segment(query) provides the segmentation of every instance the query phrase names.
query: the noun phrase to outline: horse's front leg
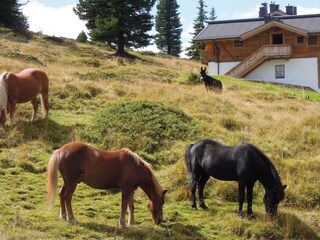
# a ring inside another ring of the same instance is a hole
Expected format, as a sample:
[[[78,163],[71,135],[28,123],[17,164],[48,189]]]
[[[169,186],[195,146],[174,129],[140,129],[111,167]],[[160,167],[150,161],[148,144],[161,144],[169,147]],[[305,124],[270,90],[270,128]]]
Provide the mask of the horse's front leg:
[[[238,201],[239,205],[238,216],[240,217],[244,217],[243,210],[243,206],[245,194],[245,186],[246,186],[245,182],[241,181],[239,181],[238,186]]]
[[[33,106],[33,112],[32,116],[31,121],[34,121],[35,120],[38,109],[38,103],[37,98],[36,98],[31,101],[31,102]]]
[[[131,225],[135,223],[134,218],[134,193],[133,191],[129,198],[129,204],[128,202],[129,209],[128,224]]]
[[[5,109],[2,109],[0,112],[0,125],[4,128],[5,127],[6,117]]]
[[[253,218],[254,220],[255,216],[253,214],[252,208],[253,196],[253,192],[254,182],[249,182],[247,185],[247,211],[249,218]]]
[[[13,126],[15,123],[15,119],[14,115],[16,106],[16,101],[12,101],[9,105],[8,103],[7,110],[9,114],[10,124],[10,126]]]
[[[122,198],[121,211],[119,221],[120,226],[125,227],[125,217],[127,210],[128,205],[131,194],[131,192],[127,190],[122,190]]]

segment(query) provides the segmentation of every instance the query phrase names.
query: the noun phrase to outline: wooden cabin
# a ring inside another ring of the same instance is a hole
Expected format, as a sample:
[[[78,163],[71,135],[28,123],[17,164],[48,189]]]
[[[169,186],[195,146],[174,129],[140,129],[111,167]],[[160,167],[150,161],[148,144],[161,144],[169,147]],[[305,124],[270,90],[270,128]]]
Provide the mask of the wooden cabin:
[[[316,91],[320,91],[320,14],[301,15],[297,15],[296,7],[292,6],[286,6],[286,12],[279,9],[279,6],[274,3],[270,4],[270,14],[267,13],[267,4],[263,2],[258,18],[218,21],[209,22],[207,26],[195,37],[194,41],[200,42],[204,43],[205,48],[200,52],[201,63],[208,65],[208,73],[212,75],[227,75],[239,78],[244,78],[250,80],[260,80],[299,86],[308,87]]]

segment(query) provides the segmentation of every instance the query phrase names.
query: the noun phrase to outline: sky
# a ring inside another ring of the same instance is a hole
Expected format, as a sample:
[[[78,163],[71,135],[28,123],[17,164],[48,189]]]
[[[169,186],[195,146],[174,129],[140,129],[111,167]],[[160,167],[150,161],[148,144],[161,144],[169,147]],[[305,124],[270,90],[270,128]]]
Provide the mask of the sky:
[[[41,32],[46,35],[61,37],[65,37],[75,39],[81,31],[88,32],[84,21],[82,21],[74,14],[73,9],[79,1],[77,0],[30,0],[27,4],[22,7],[23,14],[28,17],[29,26],[31,31],[37,32]],[[205,9],[209,14],[213,6],[218,20],[238,19],[247,18],[253,18],[258,17],[259,8],[264,1],[270,5],[271,1],[249,0],[244,0],[240,1],[236,0],[219,0],[215,1],[211,0],[206,0],[204,1],[207,6]],[[199,0],[176,0],[179,6],[180,20],[183,26],[183,31],[181,36],[182,46],[184,50],[189,45],[192,38],[191,32],[193,32],[193,23],[197,16],[199,3]],[[285,6],[289,4],[297,7],[297,11],[298,15],[307,14],[320,13],[320,0],[307,0],[303,1],[299,0],[279,0],[274,2],[280,5],[280,9],[285,11]],[[151,45],[144,50],[158,51],[155,45]],[[156,15],[156,4],[151,14]],[[28,0],[20,0],[19,3],[24,3]],[[154,30],[149,33],[154,34]],[[185,56],[183,52],[182,57]]]

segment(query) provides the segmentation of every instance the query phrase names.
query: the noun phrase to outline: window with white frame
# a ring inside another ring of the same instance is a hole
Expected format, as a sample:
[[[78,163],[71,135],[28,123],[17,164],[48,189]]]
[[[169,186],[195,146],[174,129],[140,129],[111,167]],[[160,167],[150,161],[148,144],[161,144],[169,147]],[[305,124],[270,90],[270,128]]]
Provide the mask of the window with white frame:
[[[275,68],[275,77],[278,78],[285,78],[285,65],[276,65]]]

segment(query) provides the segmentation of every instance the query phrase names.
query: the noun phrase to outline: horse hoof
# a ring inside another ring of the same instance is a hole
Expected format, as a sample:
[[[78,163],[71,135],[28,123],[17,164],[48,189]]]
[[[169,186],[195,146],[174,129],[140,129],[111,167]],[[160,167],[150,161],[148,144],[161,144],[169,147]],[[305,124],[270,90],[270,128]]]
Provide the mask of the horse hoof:
[[[199,209],[196,208],[198,207],[192,207],[192,211],[193,209],[194,211]]]
[[[205,209],[210,209],[204,204],[201,204],[200,206],[201,208],[207,210]]]
[[[239,210],[238,215],[240,218],[244,218],[245,216],[243,212],[241,210],[240,212]]]
[[[253,214],[249,214],[248,217],[249,219],[254,220],[256,219],[256,216]]]
[[[74,225],[78,224],[78,221],[74,218],[70,219],[68,219],[68,222],[72,224],[76,224]]]

